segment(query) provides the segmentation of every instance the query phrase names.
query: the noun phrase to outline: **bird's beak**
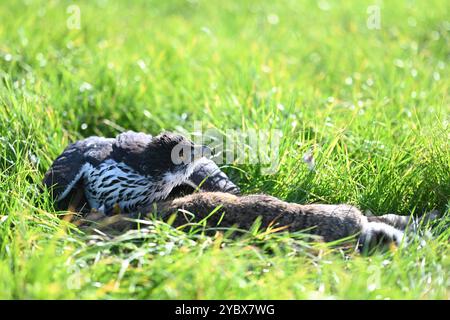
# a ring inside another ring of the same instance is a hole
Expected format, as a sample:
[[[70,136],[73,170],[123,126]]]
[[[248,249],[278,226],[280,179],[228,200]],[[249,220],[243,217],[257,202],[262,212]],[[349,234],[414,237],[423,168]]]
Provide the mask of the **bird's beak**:
[[[192,155],[192,161],[198,160],[199,159],[203,157],[210,158],[211,158],[212,154],[212,150],[207,146],[203,145],[194,145]]]

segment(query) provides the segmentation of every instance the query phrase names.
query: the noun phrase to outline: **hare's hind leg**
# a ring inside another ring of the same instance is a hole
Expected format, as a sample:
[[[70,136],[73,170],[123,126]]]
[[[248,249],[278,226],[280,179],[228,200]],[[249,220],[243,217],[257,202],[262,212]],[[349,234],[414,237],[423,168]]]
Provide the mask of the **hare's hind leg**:
[[[426,225],[431,222],[439,218],[439,212],[436,210],[430,211],[432,212],[427,213],[420,217],[406,216],[402,216],[394,214],[387,214],[379,216],[367,216],[369,222],[381,222],[387,224],[396,228],[400,230],[407,231],[417,232],[419,227],[422,225]]]

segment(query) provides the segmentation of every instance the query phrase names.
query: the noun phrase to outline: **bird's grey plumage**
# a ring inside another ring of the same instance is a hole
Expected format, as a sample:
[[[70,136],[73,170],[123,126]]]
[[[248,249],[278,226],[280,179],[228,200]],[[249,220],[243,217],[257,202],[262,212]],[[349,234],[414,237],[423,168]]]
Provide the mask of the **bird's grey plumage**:
[[[141,156],[145,151],[146,146],[152,142],[153,136],[148,134],[130,131],[124,132],[126,133],[119,134],[112,145],[112,151],[114,158],[119,162],[123,162],[138,172],[141,173],[146,170],[147,165],[143,160]]]
[[[80,176],[83,167],[87,162],[95,166],[99,164],[110,156],[112,150],[112,146],[115,139],[94,136],[85,139],[77,141],[69,145],[55,160],[50,168],[46,173],[44,177],[43,184],[52,189],[53,197],[58,200],[59,200],[65,197],[78,181],[82,177]]]
[[[152,136],[147,134],[129,131],[119,135],[115,138],[90,137],[76,142],[68,146],[54,162],[44,177],[44,184],[52,190],[54,198],[58,201],[64,199],[79,182],[84,182],[84,191],[88,200],[91,199],[90,204],[100,205],[97,200],[104,196],[105,201],[112,203],[117,197],[132,201],[136,197],[144,198],[150,194],[154,194],[159,200],[164,198],[170,191],[171,185],[158,185],[154,185],[152,190],[146,192],[146,187],[152,183],[151,174],[170,179],[171,175],[164,171],[166,167],[156,168],[149,168],[149,161],[145,156],[146,148],[154,141]],[[193,164],[192,173],[181,182],[195,188],[200,186],[200,190],[211,191],[220,191],[237,193],[240,191],[217,166],[213,161],[203,158]],[[121,193],[115,188],[115,184],[121,184],[122,188]],[[133,183],[129,183],[129,179],[134,179]],[[99,175],[105,176],[101,180]],[[109,195],[97,194],[101,192]]]

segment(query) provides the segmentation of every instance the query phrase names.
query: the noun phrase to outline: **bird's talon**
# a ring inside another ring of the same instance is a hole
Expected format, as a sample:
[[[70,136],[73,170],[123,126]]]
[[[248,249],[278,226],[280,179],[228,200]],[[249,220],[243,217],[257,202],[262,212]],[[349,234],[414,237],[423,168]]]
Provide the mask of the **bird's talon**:
[[[117,215],[121,214],[121,209],[118,203],[115,203],[113,207],[112,213],[114,214],[112,215]]]

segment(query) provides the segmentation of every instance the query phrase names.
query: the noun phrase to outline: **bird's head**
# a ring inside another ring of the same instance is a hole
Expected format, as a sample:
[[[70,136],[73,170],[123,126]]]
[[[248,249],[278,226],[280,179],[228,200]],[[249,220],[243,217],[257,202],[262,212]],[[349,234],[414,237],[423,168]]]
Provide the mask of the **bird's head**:
[[[183,136],[178,134],[167,132],[166,132],[154,137],[151,142],[147,145],[146,152],[146,157],[148,160],[148,168],[154,175],[158,175],[162,174],[171,177],[171,179],[179,179],[186,178],[191,175],[195,165],[202,158],[211,156],[211,151],[208,147],[201,145],[196,145],[191,141]]]

